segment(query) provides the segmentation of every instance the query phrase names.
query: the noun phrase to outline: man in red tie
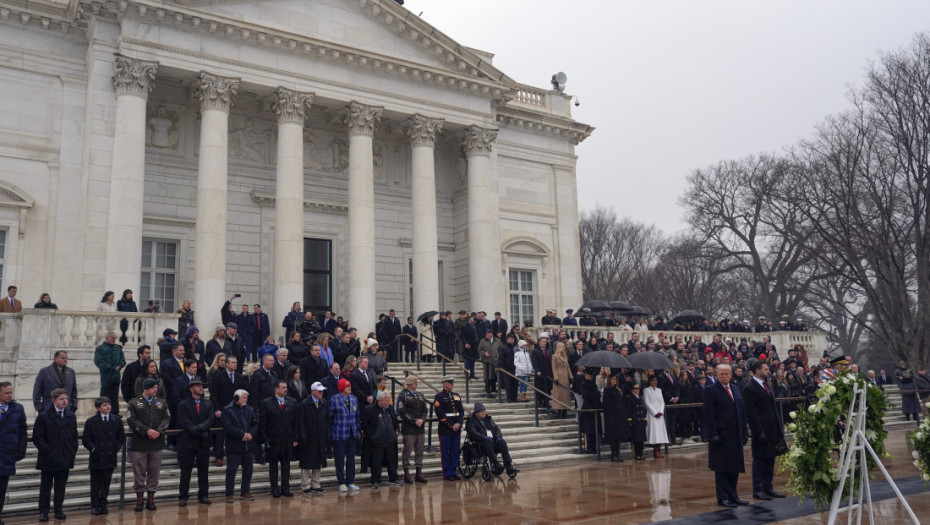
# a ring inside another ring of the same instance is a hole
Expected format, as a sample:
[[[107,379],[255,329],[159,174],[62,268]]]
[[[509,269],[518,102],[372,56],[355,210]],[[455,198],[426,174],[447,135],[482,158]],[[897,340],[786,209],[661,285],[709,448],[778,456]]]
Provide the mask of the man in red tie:
[[[745,471],[744,464],[743,447],[748,439],[748,432],[742,397],[738,388],[731,384],[732,370],[729,364],[721,364],[716,367],[716,375],[718,382],[706,389],[703,404],[705,422],[708,438],[708,450],[709,468],[715,472],[716,493],[718,504],[725,507],[733,507],[749,504],[738,497],[737,490],[739,474]]]
[[[751,360],[750,365],[751,378],[743,392],[744,407],[752,437],[752,454],[753,458],[752,469],[753,495],[756,499],[767,500],[786,497],[774,491],[773,484],[775,459],[779,451],[786,451],[782,426],[777,418],[777,408],[772,388],[768,383],[770,372],[769,366],[762,360]]]
[[[181,470],[179,493],[179,506],[183,507],[187,505],[192,471],[196,465],[198,482],[198,501],[202,504],[209,505],[209,471],[210,449],[213,441],[209,431],[219,411],[215,412],[211,401],[204,398],[204,386],[200,377],[195,377],[186,385],[191,395],[179,402],[177,420],[181,433],[178,443],[178,460]]]

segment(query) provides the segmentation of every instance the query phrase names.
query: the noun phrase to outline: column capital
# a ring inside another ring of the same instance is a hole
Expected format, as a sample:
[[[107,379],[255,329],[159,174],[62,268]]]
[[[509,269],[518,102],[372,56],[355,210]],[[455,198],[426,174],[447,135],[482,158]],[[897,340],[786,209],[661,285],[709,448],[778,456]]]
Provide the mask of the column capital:
[[[383,111],[383,107],[366,105],[353,101],[345,107],[340,116],[342,121],[347,127],[348,135],[362,135],[373,136],[375,127],[380,121]]]
[[[118,95],[128,94],[135,95],[147,100],[148,93],[152,88],[158,66],[157,62],[136,59],[117,54],[114,61],[114,67],[115,73],[112,79],[114,87]]]
[[[240,80],[216,75],[201,71],[196,82],[200,84],[195,88],[194,95],[201,103],[201,110],[214,109],[228,112],[233,103],[238,90]]]
[[[404,123],[403,130],[405,134],[409,139],[412,146],[418,146],[422,145],[429,146],[434,146],[436,138],[442,130],[444,123],[444,119],[432,118],[419,114],[415,114]]]
[[[497,135],[497,130],[488,129],[473,125],[467,128],[460,133],[461,146],[467,156],[480,155],[490,155],[492,148],[492,144],[496,141]]]
[[[315,95],[311,93],[303,93],[282,87],[278,87],[266,101],[265,104],[266,109],[271,111],[275,114],[278,123],[291,122],[303,125],[305,120],[307,111],[312,103]]]

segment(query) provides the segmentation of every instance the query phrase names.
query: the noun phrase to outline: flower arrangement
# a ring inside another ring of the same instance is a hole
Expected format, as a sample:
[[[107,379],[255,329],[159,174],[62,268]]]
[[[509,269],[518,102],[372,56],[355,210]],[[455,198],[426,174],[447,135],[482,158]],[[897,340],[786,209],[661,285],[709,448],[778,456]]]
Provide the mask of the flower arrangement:
[[[914,459],[914,465],[920,470],[922,478],[926,484],[930,479],[930,420],[925,419],[914,434],[910,435],[909,438],[914,448],[912,455]],[[930,409],[930,402],[925,405]]]
[[[884,392],[863,379],[848,373],[841,373],[836,379],[822,383],[815,393],[816,401],[802,410],[793,411],[789,415],[792,421],[787,425],[788,430],[794,433],[794,441],[787,454],[778,458],[779,472],[789,472],[789,485],[796,494],[809,496],[819,511],[830,506],[833,494],[839,483],[838,454],[832,454],[840,449],[846,424],[854,424],[846,420],[856,384],[867,391],[866,438],[878,456],[885,457],[884,443],[887,433],[883,427],[883,418],[888,403]],[[859,483],[859,475],[852,477],[846,485],[846,494]],[[870,472],[876,466],[870,454],[867,461]],[[928,453],[926,465],[930,465],[930,442],[926,444]],[[930,439],[930,428],[924,434],[924,439]]]

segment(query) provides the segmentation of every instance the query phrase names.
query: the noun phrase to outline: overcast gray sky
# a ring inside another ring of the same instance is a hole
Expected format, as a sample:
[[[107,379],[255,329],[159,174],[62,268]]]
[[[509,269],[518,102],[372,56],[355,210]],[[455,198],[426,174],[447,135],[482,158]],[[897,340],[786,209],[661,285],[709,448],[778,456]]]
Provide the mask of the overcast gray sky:
[[[777,151],[809,135],[822,117],[848,108],[848,88],[861,84],[866,65],[881,51],[907,46],[915,33],[930,29],[930,1],[924,0],[611,0],[407,0],[404,6],[462,44],[495,53],[494,65],[519,82],[546,88],[553,73],[564,70],[568,77],[566,92],[580,97],[581,107],[573,108],[575,119],[597,127],[593,135],[576,148],[580,210],[592,209],[597,204],[615,207],[619,215],[658,225],[668,233],[685,227],[676,203],[690,170],[723,160],[765,151]]]

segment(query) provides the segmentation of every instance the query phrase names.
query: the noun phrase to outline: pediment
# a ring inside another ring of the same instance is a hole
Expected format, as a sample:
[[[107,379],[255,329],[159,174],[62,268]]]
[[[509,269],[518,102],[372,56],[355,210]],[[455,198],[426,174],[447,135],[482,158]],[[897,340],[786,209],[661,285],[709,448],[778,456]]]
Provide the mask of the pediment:
[[[27,209],[31,208],[34,204],[34,199],[24,190],[6,181],[0,180],[0,208]]]
[[[459,75],[506,83],[513,82],[491,65],[486,54],[482,55],[457,43],[403,7],[390,0],[263,0],[255,1],[233,0],[174,1],[177,6],[212,16],[238,21],[271,31],[289,33],[335,46],[353,49]]]
[[[551,252],[548,247],[541,243],[537,240],[529,237],[516,237],[504,243],[502,247],[502,253],[509,255],[517,255],[539,257],[547,257]]]

